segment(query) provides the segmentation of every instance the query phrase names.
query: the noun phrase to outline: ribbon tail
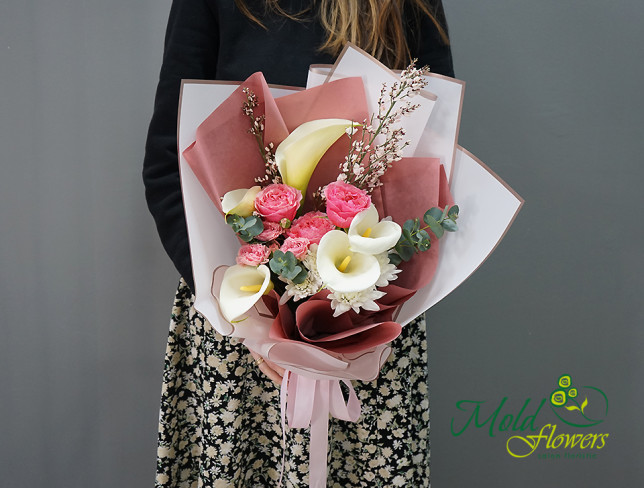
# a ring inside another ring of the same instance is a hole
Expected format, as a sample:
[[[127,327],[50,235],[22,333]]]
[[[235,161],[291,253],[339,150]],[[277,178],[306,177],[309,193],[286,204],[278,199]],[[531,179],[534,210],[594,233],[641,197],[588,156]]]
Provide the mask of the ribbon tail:
[[[357,421],[360,415],[361,409],[360,403],[351,383],[347,380],[343,380],[349,391],[348,399],[345,403],[339,380],[316,380],[287,371],[282,382],[280,395],[281,403],[281,419],[283,436],[282,441],[283,456],[278,488],[281,487],[284,473],[286,450],[286,431],[287,427],[298,428],[306,428],[310,426],[309,471],[309,488],[325,488],[327,480],[327,469],[329,416],[348,421]]]
[[[330,406],[330,381],[326,380],[318,380],[316,386],[316,397],[317,403],[311,420],[309,464],[309,488],[325,488],[327,479],[328,430]]]
[[[286,423],[287,399],[287,395],[289,379],[291,372],[287,370],[284,373],[280,390],[281,416],[282,440],[282,456],[279,480],[277,488],[281,488],[283,479],[286,456],[286,431],[287,427]]]

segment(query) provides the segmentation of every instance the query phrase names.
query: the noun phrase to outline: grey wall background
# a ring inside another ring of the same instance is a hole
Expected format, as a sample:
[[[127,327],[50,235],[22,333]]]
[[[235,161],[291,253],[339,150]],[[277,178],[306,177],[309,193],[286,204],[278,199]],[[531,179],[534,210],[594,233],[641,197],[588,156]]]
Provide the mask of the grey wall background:
[[[528,201],[508,236],[481,270],[430,313],[432,416],[432,480],[435,487],[488,486],[509,487],[636,486],[643,477],[640,455],[644,447],[639,405],[644,401],[642,346],[643,231],[640,222],[644,121],[642,4],[633,0],[580,0],[531,2],[446,0],[457,75],[468,82],[460,141],[501,175]],[[22,487],[151,487],[154,473],[158,400],[170,304],[178,276],[163,253],[144,203],[140,169],[170,1],[51,0],[46,2],[3,0],[0,5],[0,283],[0,378],[0,485]],[[593,462],[511,460],[497,441],[477,432],[455,438],[448,432],[458,399],[497,401],[506,395],[512,405],[552,390],[557,377],[566,372],[607,392],[611,409],[602,429],[612,433],[607,448]]]

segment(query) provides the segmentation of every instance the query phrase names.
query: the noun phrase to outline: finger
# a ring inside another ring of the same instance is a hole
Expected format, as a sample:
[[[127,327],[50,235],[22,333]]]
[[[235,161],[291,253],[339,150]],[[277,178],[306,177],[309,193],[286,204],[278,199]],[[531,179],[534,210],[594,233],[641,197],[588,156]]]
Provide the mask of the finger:
[[[281,385],[282,379],[282,375],[280,374],[272,368],[272,364],[265,360],[264,360],[257,365],[257,361],[263,357],[253,351],[250,351],[255,363],[262,372],[270,379],[278,385]]]
[[[282,379],[285,373],[285,369],[274,363],[273,362],[266,359],[265,361],[270,367],[273,371],[274,370]]]
[[[259,369],[270,379],[277,385],[281,385],[282,379],[282,377],[276,372],[270,368],[266,362],[264,362],[259,365]]]

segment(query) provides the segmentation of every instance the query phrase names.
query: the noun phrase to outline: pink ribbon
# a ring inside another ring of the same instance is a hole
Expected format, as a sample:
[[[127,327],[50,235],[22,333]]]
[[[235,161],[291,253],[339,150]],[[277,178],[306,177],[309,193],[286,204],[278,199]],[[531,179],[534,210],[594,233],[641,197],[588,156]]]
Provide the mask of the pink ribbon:
[[[360,415],[361,406],[352,384],[347,380],[342,380],[349,390],[348,401],[345,402],[340,385],[340,380],[318,380],[296,374],[287,370],[284,375],[280,393],[281,401],[281,414],[283,437],[283,452],[282,467],[280,477],[280,487],[282,479],[284,466],[286,431],[286,420],[289,428],[306,428],[310,426],[309,488],[325,488],[327,476],[328,427],[329,415],[342,420],[356,422]]]

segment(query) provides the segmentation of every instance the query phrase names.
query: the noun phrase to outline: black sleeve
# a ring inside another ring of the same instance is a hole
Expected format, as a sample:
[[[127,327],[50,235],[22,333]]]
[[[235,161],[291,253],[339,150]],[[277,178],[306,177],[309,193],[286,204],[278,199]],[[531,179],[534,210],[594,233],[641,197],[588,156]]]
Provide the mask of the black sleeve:
[[[194,289],[186,225],[180,185],[177,152],[177,126],[178,104],[181,79],[214,79],[216,72],[218,41],[217,19],[205,0],[173,0],[166,33],[163,60],[155,101],[153,114],[150,124],[146,143],[143,174],[147,204],[154,218],[163,246],[177,269],[192,289]]]
[[[418,59],[418,66],[429,65],[431,72],[454,77],[454,71],[450,45],[442,40],[439,31],[431,20],[425,14],[407,10],[408,14],[411,19],[409,23],[410,29],[409,44],[412,57]],[[427,3],[429,9],[433,14],[447,35],[448,29],[444,10],[441,0],[428,0]]]

